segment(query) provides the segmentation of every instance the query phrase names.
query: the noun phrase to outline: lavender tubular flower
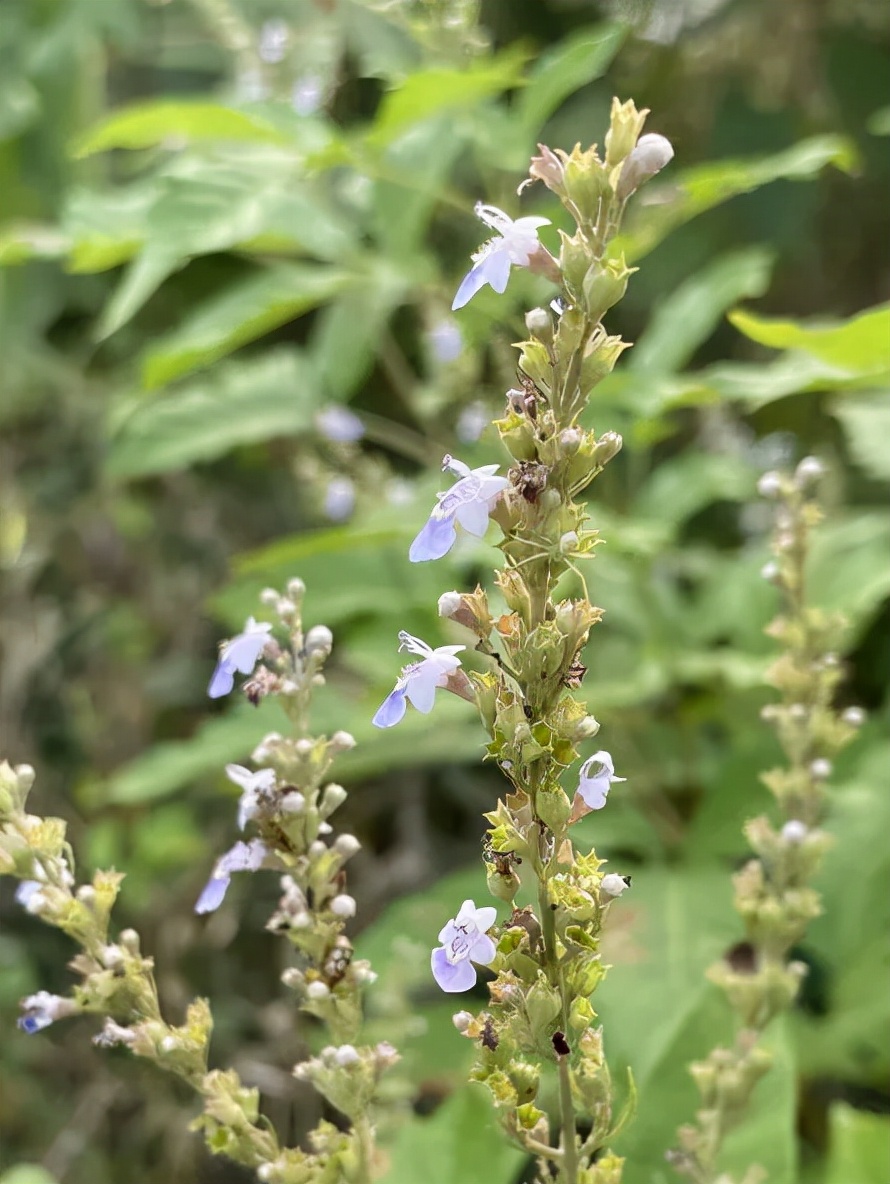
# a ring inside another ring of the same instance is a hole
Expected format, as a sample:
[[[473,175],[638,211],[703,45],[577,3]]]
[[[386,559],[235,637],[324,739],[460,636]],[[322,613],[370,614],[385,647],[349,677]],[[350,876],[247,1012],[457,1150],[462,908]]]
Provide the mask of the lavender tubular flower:
[[[450,456],[445,456],[442,468],[455,474],[460,478],[451,489],[438,495],[438,501],[425,525],[415,538],[409,550],[410,562],[423,562],[441,558],[450,551],[457,537],[456,523],[474,537],[482,537],[487,529],[490,513],[498,499],[509,484],[508,478],[494,476],[500,465],[488,465],[472,470],[465,464]]]
[[[497,236],[488,241],[472,256],[474,265],[461,282],[452,305],[452,311],[460,310],[486,283],[500,295],[506,290],[510,270],[513,265],[528,267],[534,255],[543,250],[538,238],[538,228],[550,224],[549,219],[536,216],[527,216],[514,220],[497,207],[477,202],[474,212],[485,224],[498,232]]]
[[[436,982],[443,991],[450,993],[464,992],[476,984],[477,972],[472,963],[489,964],[494,960],[496,953],[495,943],[486,932],[495,924],[497,913],[496,908],[489,906],[477,908],[472,900],[465,900],[456,917],[448,921],[437,936],[442,946],[433,950],[431,956],[431,969]]]
[[[428,644],[402,630],[399,634],[400,649],[418,655],[422,660],[405,666],[394,688],[374,716],[372,722],[376,727],[387,728],[396,725],[405,715],[408,700],[420,712],[426,714],[432,710],[436,689],[447,684],[450,676],[462,665],[456,654],[467,648],[462,645],[450,645],[432,649]]]
[[[222,697],[230,693],[234,685],[235,672],[247,675],[251,674],[270,636],[272,625],[267,623],[258,623],[251,616],[247,621],[243,631],[222,645],[219,658],[208,687],[208,695],[212,698]]]

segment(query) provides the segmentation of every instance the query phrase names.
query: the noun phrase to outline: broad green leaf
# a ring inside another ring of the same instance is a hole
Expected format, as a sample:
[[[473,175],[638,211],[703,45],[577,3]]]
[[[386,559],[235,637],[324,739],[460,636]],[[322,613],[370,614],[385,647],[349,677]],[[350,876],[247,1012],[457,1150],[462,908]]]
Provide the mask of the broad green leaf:
[[[274,126],[255,114],[207,102],[180,100],[163,100],[136,104],[113,113],[78,138],[71,149],[75,157],[81,158],[110,149],[142,149],[170,141],[175,143],[226,140],[287,144],[287,138]]]
[[[867,122],[867,129],[871,134],[879,136],[886,136],[890,135],[890,105],[879,109],[872,113]]]
[[[836,516],[815,531],[808,574],[808,582],[821,608],[842,612],[849,621],[851,638],[860,637],[871,622],[877,610],[890,592],[890,565],[886,560],[890,544],[890,512],[880,510],[864,511]]]
[[[368,143],[382,148],[409,126],[434,116],[473,107],[490,97],[523,85],[523,67],[528,57],[527,50],[514,46],[494,57],[477,60],[464,70],[444,68],[430,69],[411,74],[397,89],[391,91],[384,97],[368,135]]]
[[[350,281],[345,273],[328,268],[294,264],[271,266],[246,279],[232,284],[220,294],[207,300],[176,330],[161,339],[143,356],[143,381],[146,388],[153,389],[193,370],[206,366],[245,344],[282,325],[331,298]]]
[[[692,395],[699,393],[699,402],[737,401],[754,410],[791,395],[810,391],[845,390],[874,386],[874,377],[852,375],[808,353],[787,352],[772,360],[761,363],[719,363],[684,376],[674,394],[678,404],[682,405],[684,382]]]
[[[19,265],[31,259],[56,259],[64,255],[68,244],[65,238],[56,228],[34,224],[15,224],[0,233],[0,267]]]
[[[643,335],[628,356],[630,369],[664,372],[678,371],[688,363],[697,348],[707,340],[721,321],[724,311],[743,296],[754,298],[764,295],[769,285],[775,254],[767,248],[753,247],[730,253],[717,259],[695,274],[655,308],[654,315]]]
[[[62,231],[66,236],[69,246],[68,269],[75,273],[100,272],[119,265],[132,257],[144,242],[148,213],[157,195],[156,183],[153,179],[106,192],[77,188],[69,195],[62,218]]]
[[[372,369],[388,318],[404,297],[407,281],[391,269],[377,267],[370,273],[357,278],[348,289],[337,294],[320,313],[313,328],[310,351],[324,384],[325,393],[329,398],[339,401],[347,401]]]
[[[870,394],[837,400],[832,407],[833,414],[841,423],[852,458],[869,476],[879,480],[890,481],[890,397],[886,390]]]
[[[644,517],[666,522],[676,529],[684,522],[711,503],[719,500],[744,501],[754,496],[755,476],[750,466],[740,458],[712,453],[687,452],[663,463],[655,469],[641,490],[635,506],[635,512]]]
[[[282,436],[293,436],[308,428],[317,402],[315,393],[317,381],[306,359],[292,350],[276,350],[255,359],[231,362],[158,399],[137,402],[127,418],[118,424],[109,446],[105,469],[111,477],[129,479],[186,467],[218,457],[240,445]]]
[[[803,324],[789,320],[767,319],[740,309],[731,312],[728,319],[744,335],[757,342],[775,349],[798,350],[811,354],[829,365],[851,374],[870,375],[890,370],[890,303],[861,312],[843,321]]]
[[[457,1091],[428,1118],[416,1118],[402,1127],[392,1148],[390,1166],[381,1184],[418,1184],[419,1178],[426,1184],[475,1184],[484,1180],[486,1184],[511,1184],[526,1157],[506,1139],[499,1129],[485,1089],[479,1085],[467,1085]]]
[[[324,206],[314,200],[294,176],[292,165],[282,161],[281,154],[269,155],[268,149],[238,166],[210,166],[199,160],[176,161],[170,171],[158,179],[156,197],[145,216],[145,243],[104,310],[96,335],[101,340],[118,330],[137,312],[165,278],[194,256],[228,250],[239,246],[249,251],[260,245],[264,251],[295,250],[324,260],[340,255],[350,246],[350,237]]]
[[[857,1110],[843,1102],[834,1102],[829,1111],[830,1144],[824,1184],[886,1184],[890,1167],[890,1116]]]
[[[804,140],[783,151],[768,157],[722,160],[697,166],[679,173],[665,172],[665,183],[647,189],[648,201],[632,219],[630,230],[616,242],[616,249],[624,248],[629,258],[636,261],[655,247],[674,229],[706,211],[743,193],[747,193],[776,180],[810,180],[830,164],[846,172],[852,172],[857,162],[855,146],[848,138],[838,135],[821,135]]]
[[[57,1184],[56,1178],[39,1165],[31,1164],[19,1164],[9,1169],[0,1176],[0,1184]]]
[[[518,117],[528,138],[537,136],[546,122],[566,99],[587,84],[602,76],[627,37],[628,25],[615,22],[604,22],[576,32],[547,51],[536,61],[529,73],[518,103]]]

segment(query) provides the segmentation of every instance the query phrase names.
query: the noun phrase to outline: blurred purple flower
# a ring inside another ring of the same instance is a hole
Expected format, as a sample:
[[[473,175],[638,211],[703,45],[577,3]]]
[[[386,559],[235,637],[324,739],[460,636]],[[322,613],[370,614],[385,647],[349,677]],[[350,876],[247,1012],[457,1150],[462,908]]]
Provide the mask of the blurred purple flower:
[[[355,443],[365,435],[365,429],[361,419],[344,406],[334,404],[327,407],[318,412],[315,418],[315,424],[321,434],[329,440],[338,443]]]
[[[221,648],[218,661],[208,687],[208,695],[212,698],[222,697],[231,692],[234,684],[234,674],[238,672],[247,675],[252,673],[262,651],[269,639],[272,625],[264,622],[257,623],[251,616],[247,621],[242,632],[224,643]]]
[[[201,914],[215,911],[223,901],[229,886],[232,874],[241,871],[256,871],[262,866],[270,851],[260,839],[253,839],[248,842],[239,841],[217,861],[211,877],[203,889],[195,906],[195,912]]]

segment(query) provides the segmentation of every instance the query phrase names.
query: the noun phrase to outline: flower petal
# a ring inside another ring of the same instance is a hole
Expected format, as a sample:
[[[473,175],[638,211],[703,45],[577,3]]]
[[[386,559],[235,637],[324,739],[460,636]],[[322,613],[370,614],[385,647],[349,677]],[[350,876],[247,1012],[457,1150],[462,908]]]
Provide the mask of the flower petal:
[[[467,274],[462,281],[453,300],[452,311],[455,311],[465,306],[474,295],[488,282],[483,261],[473,267]]]
[[[223,901],[230,883],[230,876],[226,875],[221,877],[214,876],[207,882],[196,903],[194,911],[199,914],[204,914],[215,911]]]
[[[486,965],[490,964],[494,960],[496,953],[496,947],[494,942],[490,937],[485,934],[480,934],[476,939],[471,947],[468,955],[471,960],[478,963]]]
[[[404,716],[407,708],[405,687],[397,685],[384,701],[374,716],[372,721],[373,725],[379,728],[387,728],[398,724]]]
[[[497,909],[493,906],[484,906],[475,910],[475,923],[480,932],[483,933],[489,929],[495,924],[497,917]]]
[[[469,960],[464,960],[453,964],[448,961],[445,949],[440,947],[433,950],[431,956],[431,969],[436,982],[442,990],[448,993],[456,993],[468,990],[474,986],[477,978],[477,973]]]
[[[427,714],[433,709],[435,698],[435,693],[438,683],[439,671],[433,662],[428,665],[424,662],[421,669],[409,677],[405,690],[405,694],[415,708],[423,714]]]
[[[464,503],[455,513],[455,519],[469,534],[481,538],[487,530],[489,519],[489,510],[486,501],[475,500]]]
[[[456,532],[453,516],[437,518],[434,513],[412,542],[409,552],[409,561],[420,562],[439,559],[449,552],[456,539]]]
[[[234,684],[234,671],[228,660],[221,657],[216,666],[208,687],[208,695],[213,699],[225,696],[232,691]]]
[[[485,278],[495,292],[502,294],[506,289],[509,278],[511,262],[508,250],[493,250],[479,265],[485,269]]]

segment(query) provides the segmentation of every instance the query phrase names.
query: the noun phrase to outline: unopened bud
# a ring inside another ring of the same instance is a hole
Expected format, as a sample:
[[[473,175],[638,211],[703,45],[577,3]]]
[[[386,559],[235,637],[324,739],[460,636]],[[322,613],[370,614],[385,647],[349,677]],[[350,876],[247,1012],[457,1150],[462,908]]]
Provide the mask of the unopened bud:
[[[529,336],[549,345],[553,338],[553,324],[551,315],[547,310],[538,307],[528,311],[525,316],[525,323]]]
[[[454,1026],[458,1032],[462,1034],[466,1033],[469,1027],[474,1020],[474,1016],[469,1011],[463,1010],[453,1014],[452,1021]]]
[[[778,564],[774,561],[768,561],[761,569],[761,577],[768,582],[775,582],[778,578],[780,574],[780,570]]]
[[[600,892],[610,897],[616,898],[622,895],[630,885],[630,878],[616,873],[610,873],[604,876],[600,884]]]
[[[328,746],[330,751],[335,754],[348,751],[355,747],[356,743],[355,739],[350,733],[341,730],[334,733],[329,742]]]
[[[330,783],[325,788],[322,794],[320,805],[320,812],[324,818],[329,817],[347,798],[347,792],[343,786],[336,783]]]
[[[761,476],[757,483],[757,490],[760,495],[766,498],[774,498],[778,496],[782,489],[782,479],[780,474],[775,471],[768,471]]]
[[[674,153],[672,145],[666,137],[656,133],[641,136],[633,150],[624,162],[616,189],[616,195],[619,201],[624,201],[643,184],[663,169],[673,157]]]
[[[347,859],[354,855],[360,850],[361,846],[359,841],[353,834],[345,833],[338,836],[333,845],[333,850],[337,852],[342,858]]]
[[[306,802],[305,796],[299,791],[293,790],[282,796],[279,803],[280,808],[282,812],[290,814],[299,814],[304,810]]]
[[[576,531],[568,531],[561,536],[559,542],[559,549],[562,554],[568,554],[574,551],[577,547],[579,543],[579,537]]]
[[[441,595],[438,601],[438,615],[444,618],[453,618],[462,605],[462,598],[460,593],[456,591],[449,591]]]
[[[784,841],[791,845],[799,845],[806,837],[808,833],[808,828],[801,820],[793,819],[786,822],[781,829],[781,835]]]
[[[593,452],[592,459],[595,466],[599,468],[603,467],[620,452],[623,445],[623,439],[621,435],[609,430],[598,439]]]
[[[795,470],[795,482],[801,490],[824,476],[826,469],[822,462],[814,456],[809,456],[802,459]]]
[[[862,726],[865,721],[866,715],[863,709],[857,706],[852,706],[845,709],[841,716],[842,721],[851,727],[858,728]]]
[[[330,654],[333,643],[333,636],[331,630],[323,625],[316,625],[309,629],[305,638],[305,649],[308,654],[317,653]]]
[[[597,735],[600,729],[600,724],[591,714],[582,718],[575,727],[574,736],[574,740],[577,742],[591,738]]]
[[[342,919],[347,919],[353,917],[356,912],[356,902],[353,897],[347,894],[339,894],[331,900],[329,905],[331,912]]]
[[[573,456],[578,450],[584,437],[578,428],[568,428],[561,432],[559,438],[560,449],[564,456]]]
[[[296,577],[287,582],[287,594],[293,601],[299,604],[305,594],[306,588],[305,583],[297,577]]]
[[[317,1001],[324,1000],[330,996],[330,991],[327,985],[320,980],[314,980],[306,986],[306,994],[307,998]]]
[[[262,604],[269,607],[274,607],[280,598],[280,593],[275,589],[270,587],[264,589],[260,594],[259,599]]]
[[[817,758],[810,763],[810,772],[813,777],[818,780],[825,780],[832,774],[832,763],[828,760],[824,758]]]
[[[356,1064],[360,1062],[361,1058],[355,1047],[350,1044],[346,1044],[334,1049],[333,1058],[338,1066],[345,1068]]]

